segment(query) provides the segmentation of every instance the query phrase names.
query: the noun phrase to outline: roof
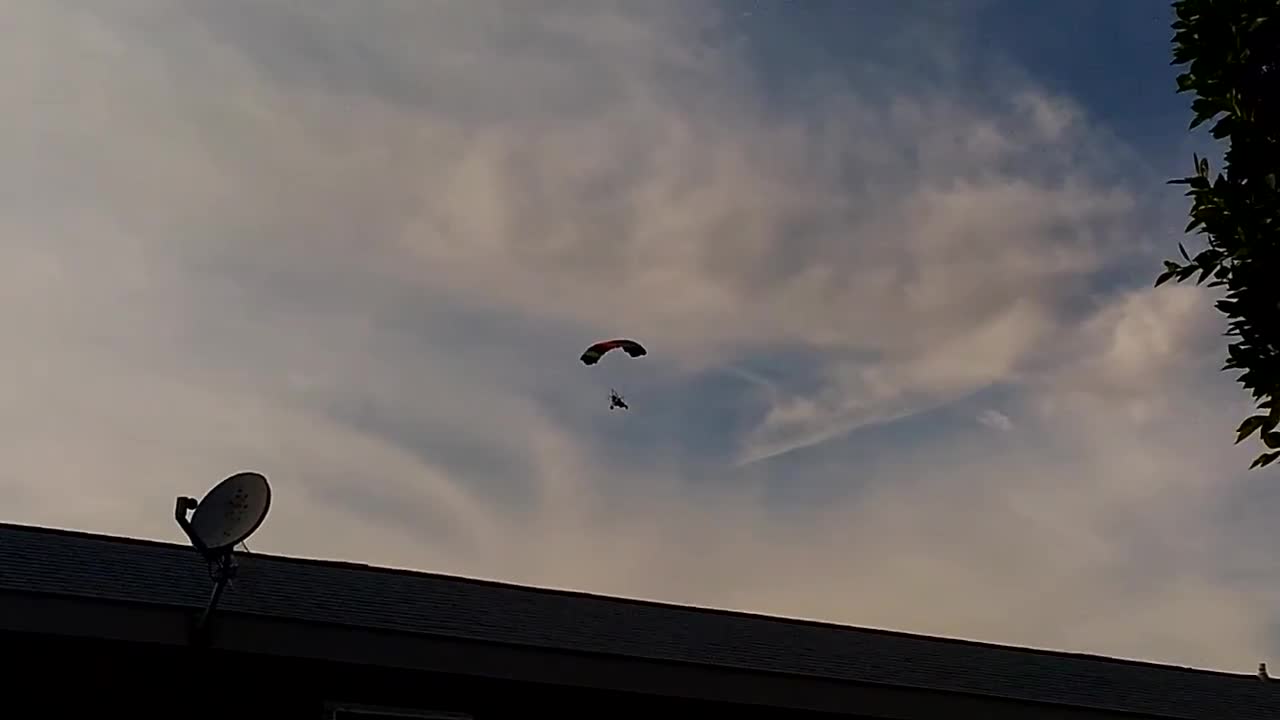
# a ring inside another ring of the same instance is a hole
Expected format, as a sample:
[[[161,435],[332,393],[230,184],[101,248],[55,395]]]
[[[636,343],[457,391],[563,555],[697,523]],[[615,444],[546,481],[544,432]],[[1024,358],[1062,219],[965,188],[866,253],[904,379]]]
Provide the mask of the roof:
[[[683,663],[990,696],[1178,718],[1222,720],[1273,720],[1280,717],[1280,682],[1265,682],[1253,676],[1013,647],[519,586],[510,584],[336,562],[255,554],[241,556],[241,574],[219,605],[221,611],[477,641]],[[205,566],[190,546],[0,523],[0,591],[28,592],[203,609],[208,597],[209,579]]]

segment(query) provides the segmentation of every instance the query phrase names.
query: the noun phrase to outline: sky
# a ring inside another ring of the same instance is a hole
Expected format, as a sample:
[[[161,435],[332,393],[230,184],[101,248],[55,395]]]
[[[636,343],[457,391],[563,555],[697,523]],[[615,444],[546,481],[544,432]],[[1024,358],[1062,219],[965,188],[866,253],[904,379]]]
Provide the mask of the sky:
[[[266,473],[275,491],[270,516],[249,544],[252,551],[344,560],[1006,643],[1241,671],[1280,657],[1280,565],[1274,558],[1280,474],[1245,470],[1256,448],[1231,444],[1249,399],[1220,367],[1225,327],[1205,289],[1150,284],[1180,238],[1188,204],[1166,181],[1213,148],[1186,132],[1189,99],[1173,94],[1167,3],[1009,0],[504,0],[0,0],[11,31],[0,52],[0,324],[7,336],[0,357],[0,520],[181,542],[172,503],[242,469]],[[636,337],[651,353],[635,360],[616,354],[587,369],[576,358],[592,340]],[[611,386],[628,397],[630,413],[608,411]]]

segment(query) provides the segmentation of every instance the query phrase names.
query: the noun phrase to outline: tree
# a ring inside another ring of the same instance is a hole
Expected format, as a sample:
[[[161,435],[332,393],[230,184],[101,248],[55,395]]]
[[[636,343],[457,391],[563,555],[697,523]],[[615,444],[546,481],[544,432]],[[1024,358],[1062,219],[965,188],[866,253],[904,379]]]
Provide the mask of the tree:
[[[1192,258],[1180,242],[1181,262],[1169,259],[1154,285],[1196,278],[1196,283],[1226,289],[1215,307],[1229,319],[1227,359],[1222,371],[1239,371],[1238,382],[1250,392],[1258,409],[1237,428],[1236,444],[1256,434],[1266,447],[1249,468],[1264,467],[1280,458],[1280,261],[1280,194],[1277,190],[1280,154],[1280,0],[1178,0],[1172,4],[1175,11],[1172,66],[1188,66],[1176,79],[1178,92],[1193,92],[1191,129],[1211,121],[1211,136],[1227,144],[1221,172],[1211,179],[1208,160],[1193,156],[1194,174],[1169,183],[1185,185],[1192,204],[1186,231],[1205,236],[1207,246]]]

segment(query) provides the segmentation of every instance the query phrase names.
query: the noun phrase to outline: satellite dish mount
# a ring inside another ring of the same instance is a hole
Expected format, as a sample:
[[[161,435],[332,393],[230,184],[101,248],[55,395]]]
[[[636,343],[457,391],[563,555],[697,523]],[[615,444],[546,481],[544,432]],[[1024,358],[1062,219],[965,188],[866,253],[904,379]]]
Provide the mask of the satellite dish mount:
[[[210,577],[214,585],[208,604],[196,626],[196,639],[205,640],[209,619],[225,589],[235,578],[238,568],[234,555],[235,546],[242,543],[260,527],[270,507],[271,491],[265,476],[254,472],[241,472],[227,478],[213,488],[199,501],[189,497],[177,497],[175,509],[175,519],[195,549],[208,564]]]

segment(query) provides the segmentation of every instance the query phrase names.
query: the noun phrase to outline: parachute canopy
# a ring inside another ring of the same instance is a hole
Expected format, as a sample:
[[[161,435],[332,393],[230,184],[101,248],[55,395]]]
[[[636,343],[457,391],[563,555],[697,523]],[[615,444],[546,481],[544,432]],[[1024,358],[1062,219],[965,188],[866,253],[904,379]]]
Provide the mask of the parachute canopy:
[[[579,359],[586,365],[593,365],[600,361],[602,356],[615,349],[621,349],[631,357],[640,357],[647,354],[647,350],[636,341],[628,339],[616,339],[596,343],[587,348]]]

